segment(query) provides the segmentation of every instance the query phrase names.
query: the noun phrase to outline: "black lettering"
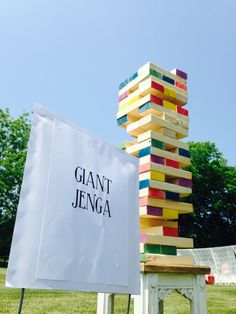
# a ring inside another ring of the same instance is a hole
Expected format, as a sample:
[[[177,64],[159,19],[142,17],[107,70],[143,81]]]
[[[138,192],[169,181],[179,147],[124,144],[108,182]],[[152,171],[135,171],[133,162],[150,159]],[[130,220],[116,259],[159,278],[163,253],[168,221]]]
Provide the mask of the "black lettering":
[[[101,201],[103,200],[99,197],[98,197],[95,204],[97,205],[95,207],[98,214],[99,212],[99,215],[102,211],[102,205],[98,205],[98,201],[100,200]]]
[[[107,194],[111,193],[110,192],[110,183],[112,183],[112,180],[110,180],[106,178],[105,179],[107,183]]]
[[[76,167],[75,172],[75,178],[77,182],[81,182],[82,178],[82,176],[80,173],[78,176],[78,171],[83,169],[80,167]]]
[[[84,196],[85,192],[81,190],[78,192],[80,192],[79,195],[79,202],[78,207],[83,208],[81,209],[86,209],[84,208],[88,209],[84,206],[82,206],[82,200],[86,197]]]
[[[87,210],[89,206],[88,202],[89,204],[90,202],[90,205],[92,209],[92,210],[94,213],[95,201],[96,194],[94,194],[93,199],[92,201],[91,196],[88,192],[87,194],[87,199],[86,208]],[[87,201],[89,200],[89,202]]]
[[[105,215],[106,211],[111,219],[111,216],[109,202],[110,201],[106,200],[104,208],[103,215]]]
[[[98,189],[98,182],[99,184],[102,192],[104,189],[104,181],[105,177],[103,175],[102,179],[102,183],[100,177],[97,173],[96,178],[96,189]]]
[[[93,174],[90,170],[87,180],[86,185],[88,186],[89,183],[91,183],[93,188],[95,188],[93,176]]]
[[[79,191],[80,190],[76,189],[76,195],[75,202],[72,202],[72,207],[75,208],[78,206],[78,197]]]

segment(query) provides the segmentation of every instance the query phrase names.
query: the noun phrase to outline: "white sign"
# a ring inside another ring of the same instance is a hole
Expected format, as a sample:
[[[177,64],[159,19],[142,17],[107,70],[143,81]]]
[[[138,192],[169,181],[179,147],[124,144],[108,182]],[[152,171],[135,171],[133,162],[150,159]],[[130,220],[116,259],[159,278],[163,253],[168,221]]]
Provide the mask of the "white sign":
[[[6,283],[7,287],[73,290],[139,294],[139,221],[138,198],[138,160],[114,147],[105,143],[73,124],[62,120],[41,106],[36,106],[32,122],[29,147],[10,255]]]

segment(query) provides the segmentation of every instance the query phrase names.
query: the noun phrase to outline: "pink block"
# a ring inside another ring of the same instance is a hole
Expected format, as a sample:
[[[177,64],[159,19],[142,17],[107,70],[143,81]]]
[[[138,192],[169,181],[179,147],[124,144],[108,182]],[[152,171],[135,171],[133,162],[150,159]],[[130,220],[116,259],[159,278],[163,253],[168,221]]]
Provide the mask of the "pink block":
[[[147,238],[146,234],[142,233],[140,233],[140,243],[146,243],[147,242]]]
[[[123,93],[119,96],[119,101],[123,100],[124,99],[128,96],[128,91],[127,91]]]

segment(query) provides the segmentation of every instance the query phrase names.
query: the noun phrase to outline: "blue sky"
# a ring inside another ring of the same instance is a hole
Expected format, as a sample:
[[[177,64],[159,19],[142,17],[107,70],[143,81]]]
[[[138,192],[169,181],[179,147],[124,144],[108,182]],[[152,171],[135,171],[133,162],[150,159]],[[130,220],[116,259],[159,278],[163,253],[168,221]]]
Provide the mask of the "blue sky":
[[[189,77],[188,81],[189,103],[187,107],[190,113],[190,135],[188,140],[199,141],[213,141],[222,152],[230,165],[236,165],[236,98],[234,94],[236,87],[236,0],[212,1],[213,0],[144,1],[123,0],[117,1],[101,0],[97,1],[47,0],[0,0],[0,40],[1,44],[0,55],[1,64],[0,71],[0,108],[8,107],[15,117],[24,111],[31,111],[33,103],[38,102],[54,111],[64,118],[76,123],[109,142],[115,144],[129,138],[125,131],[116,126],[116,114],[118,107],[117,95],[119,83],[148,61],[152,62],[168,70],[177,67],[187,72]]]

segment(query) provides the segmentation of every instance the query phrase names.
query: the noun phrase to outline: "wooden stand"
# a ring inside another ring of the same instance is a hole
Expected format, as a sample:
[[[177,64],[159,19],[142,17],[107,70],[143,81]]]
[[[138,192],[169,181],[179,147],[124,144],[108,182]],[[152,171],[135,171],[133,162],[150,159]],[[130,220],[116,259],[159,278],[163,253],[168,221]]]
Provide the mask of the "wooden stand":
[[[147,264],[141,263],[141,288],[140,295],[134,296],[134,314],[164,314],[164,299],[175,290],[190,301],[190,314],[207,314],[205,288],[205,274],[210,273],[210,268],[202,266],[158,266],[146,263]],[[97,314],[110,314],[114,312],[114,295],[100,293],[98,296]]]

